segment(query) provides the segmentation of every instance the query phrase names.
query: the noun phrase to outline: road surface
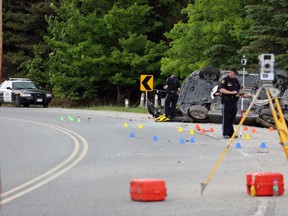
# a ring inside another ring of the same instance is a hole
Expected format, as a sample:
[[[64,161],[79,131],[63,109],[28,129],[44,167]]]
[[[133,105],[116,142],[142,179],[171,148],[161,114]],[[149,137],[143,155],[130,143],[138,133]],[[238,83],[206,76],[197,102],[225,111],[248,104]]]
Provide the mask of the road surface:
[[[17,215],[26,216],[36,215],[71,216],[136,216],[140,215],[159,216],[189,216],[193,215],[204,216],[212,215],[217,216],[237,216],[286,215],[288,210],[287,195],[276,197],[249,197],[246,192],[246,173],[260,171],[281,172],[284,176],[284,180],[288,179],[287,164],[284,153],[279,143],[277,131],[270,131],[265,128],[254,128],[250,127],[243,133],[243,137],[234,141],[202,196],[200,194],[200,183],[205,181],[228,141],[221,138],[221,125],[213,124],[203,124],[199,125],[206,133],[195,132],[196,124],[192,123],[156,123],[149,115],[101,111],[92,111],[72,109],[56,109],[0,107],[1,140],[0,147],[2,189],[1,202],[1,216],[13,216]],[[137,202],[131,201],[129,193],[129,184],[131,180],[137,178],[159,178],[165,180],[168,192],[166,200],[162,202]],[[209,132],[212,127],[215,132]],[[195,142],[190,143],[192,137]]]

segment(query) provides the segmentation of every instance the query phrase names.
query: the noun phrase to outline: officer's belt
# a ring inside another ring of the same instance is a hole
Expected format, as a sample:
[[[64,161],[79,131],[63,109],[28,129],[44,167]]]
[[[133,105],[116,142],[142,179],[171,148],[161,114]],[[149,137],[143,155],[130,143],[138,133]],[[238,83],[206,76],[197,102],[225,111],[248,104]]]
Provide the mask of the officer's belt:
[[[236,101],[239,99],[237,97],[232,95],[230,96],[226,95],[222,95],[222,99],[225,101]]]

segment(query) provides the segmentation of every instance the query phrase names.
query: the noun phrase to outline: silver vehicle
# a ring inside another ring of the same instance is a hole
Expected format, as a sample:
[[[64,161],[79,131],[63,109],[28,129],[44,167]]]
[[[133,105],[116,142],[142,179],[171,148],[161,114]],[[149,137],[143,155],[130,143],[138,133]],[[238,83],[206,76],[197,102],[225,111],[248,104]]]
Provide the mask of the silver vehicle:
[[[177,117],[183,116],[189,119],[193,122],[205,122],[222,123],[222,107],[220,94],[217,91],[218,82],[228,75],[228,71],[219,71],[218,69],[211,67],[206,67],[201,70],[197,70],[190,74],[190,76],[185,79],[182,85],[178,101],[178,110],[181,114]],[[249,114],[245,120],[245,124],[250,125],[261,125],[267,127],[273,126],[274,122],[268,103],[265,92],[263,92],[258,100],[253,106]],[[241,109],[241,98],[239,98],[238,105],[238,112],[234,123],[238,123],[252,101],[253,97],[260,85],[259,74],[253,74],[245,72],[244,76],[245,82],[245,90],[243,100],[243,109]],[[279,69],[276,73],[276,77],[274,85],[276,87],[281,91],[280,97],[280,101],[284,115],[288,120],[288,72]],[[155,117],[161,114],[161,109],[156,109],[150,101],[148,107],[149,112]],[[243,72],[239,71],[237,78],[242,86]]]

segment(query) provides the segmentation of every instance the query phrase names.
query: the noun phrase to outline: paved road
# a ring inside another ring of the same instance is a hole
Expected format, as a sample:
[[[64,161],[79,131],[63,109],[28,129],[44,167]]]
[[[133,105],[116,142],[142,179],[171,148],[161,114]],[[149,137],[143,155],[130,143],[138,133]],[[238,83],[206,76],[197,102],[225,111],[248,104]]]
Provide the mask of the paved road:
[[[139,114],[61,109],[24,108],[0,107],[1,140],[0,151],[2,182],[2,216],[28,215],[79,216],[110,216],[145,215],[154,216],[229,215],[258,215],[286,215],[288,208],[286,195],[278,197],[249,197],[246,193],[246,174],[255,171],[269,171],[282,173],[287,180],[287,162],[280,146],[277,132],[262,128],[255,128],[257,133],[252,133],[252,127],[242,133],[250,136],[249,141],[243,138],[235,140],[205,191],[203,196],[200,196],[200,182],[204,182],[208,176],[228,141],[221,139],[221,125],[211,124],[201,124],[200,128],[208,130],[205,134],[197,133],[191,136],[190,131],[195,130],[196,124],[188,123],[155,123],[149,115]],[[165,202],[152,202],[144,203],[131,201],[129,195],[129,181],[135,178],[161,178],[165,180],[168,191],[168,196]],[[266,148],[260,148],[261,142],[265,142]],[[189,143],[192,136],[196,143]],[[153,141],[153,136],[157,136],[158,141]],[[210,128],[214,128],[215,132],[209,132]],[[135,138],[131,138],[131,133],[135,133]],[[241,149],[235,148],[237,142]],[[123,127],[126,122],[129,127]],[[138,128],[140,123],[144,128]],[[181,126],[183,132],[178,131]]]

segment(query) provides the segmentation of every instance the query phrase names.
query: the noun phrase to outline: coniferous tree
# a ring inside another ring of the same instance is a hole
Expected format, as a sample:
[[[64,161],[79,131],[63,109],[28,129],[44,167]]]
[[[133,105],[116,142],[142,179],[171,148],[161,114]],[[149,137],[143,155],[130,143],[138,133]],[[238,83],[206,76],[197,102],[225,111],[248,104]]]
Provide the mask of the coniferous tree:
[[[46,32],[47,26],[45,19],[45,15],[50,15],[52,11],[49,6],[51,0],[28,0],[24,1],[20,0],[4,0],[3,3],[3,64],[4,62],[3,72],[4,78],[15,76],[26,76],[27,72],[26,68],[23,64],[33,57],[34,45],[41,43],[43,40],[43,36]]]
[[[257,58],[259,54],[264,53],[271,53],[276,55],[276,64],[278,68],[284,69],[288,69],[288,36],[288,1],[270,0],[261,0],[255,1],[247,0],[245,8],[247,13],[247,17],[250,21],[250,28],[244,32],[246,44],[243,43],[242,53],[246,52],[250,58],[252,63],[254,63],[254,70],[258,69],[257,68],[258,60]]]

